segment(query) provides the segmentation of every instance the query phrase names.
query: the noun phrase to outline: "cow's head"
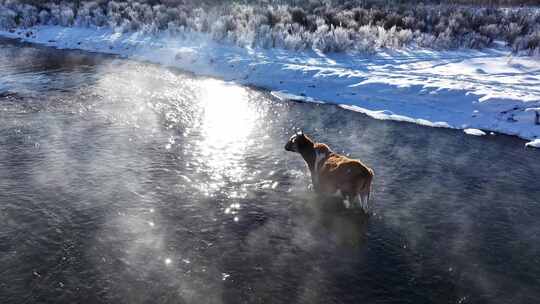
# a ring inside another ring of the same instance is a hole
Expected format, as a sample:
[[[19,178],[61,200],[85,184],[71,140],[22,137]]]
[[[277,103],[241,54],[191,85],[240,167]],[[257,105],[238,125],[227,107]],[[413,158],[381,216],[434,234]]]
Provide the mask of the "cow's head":
[[[287,151],[296,152],[300,153],[301,151],[302,150],[308,147],[313,147],[313,143],[312,140],[301,131],[300,131],[295,134],[291,136],[287,143],[286,142],[285,149]]]

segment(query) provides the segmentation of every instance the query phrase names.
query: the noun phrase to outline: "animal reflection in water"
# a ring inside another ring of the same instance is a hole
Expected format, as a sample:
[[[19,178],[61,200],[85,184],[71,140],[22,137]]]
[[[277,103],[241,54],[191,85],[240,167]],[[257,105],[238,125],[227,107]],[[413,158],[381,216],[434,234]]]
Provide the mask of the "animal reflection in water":
[[[336,195],[342,198],[346,208],[348,208],[358,205],[367,213],[368,212],[371,187],[372,180],[374,175],[373,170],[357,160],[350,159],[334,152],[324,143],[316,143],[301,131],[291,136],[285,147],[285,150],[299,153],[305,161],[311,173],[312,183],[316,193],[324,195]]]
[[[371,217],[364,212],[350,212],[350,209],[346,209],[340,197],[334,196],[317,195],[306,193],[299,193],[298,200],[301,204],[296,214],[297,218],[296,221],[302,222],[304,227],[309,230],[312,234],[317,234],[321,238],[325,239],[335,245],[350,246],[362,246],[367,241],[368,233],[367,235],[368,227],[373,220],[377,221],[377,217]]]

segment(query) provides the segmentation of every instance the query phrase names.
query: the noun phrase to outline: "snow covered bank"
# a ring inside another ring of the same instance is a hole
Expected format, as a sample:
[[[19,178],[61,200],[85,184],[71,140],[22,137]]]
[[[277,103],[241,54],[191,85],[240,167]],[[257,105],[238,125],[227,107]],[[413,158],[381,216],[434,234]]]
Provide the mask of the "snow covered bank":
[[[506,50],[436,52],[423,50],[387,52],[371,56],[339,54],[325,54],[313,51],[297,52],[275,49],[254,49],[216,43],[206,34],[187,32],[170,35],[165,33],[153,36],[136,33],[120,33],[106,29],[48,26],[38,26],[11,32],[3,31],[0,35],[61,48],[69,48],[116,54],[131,58],[145,60],[175,67],[202,75],[214,76],[244,84],[256,85],[274,91],[277,97],[334,103],[351,110],[359,111],[378,119],[388,119],[412,122],[431,126],[494,131],[518,136],[528,139],[540,138],[540,125],[535,124],[535,112],[529,109],[540,108],[540,60],[529,57],[511,57]]]

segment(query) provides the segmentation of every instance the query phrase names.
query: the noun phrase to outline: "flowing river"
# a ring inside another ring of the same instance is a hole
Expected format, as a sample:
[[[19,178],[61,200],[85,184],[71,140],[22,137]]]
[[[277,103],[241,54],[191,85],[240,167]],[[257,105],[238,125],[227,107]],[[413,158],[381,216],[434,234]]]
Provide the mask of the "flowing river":
[[[0,49],[0,303],[446,303],[540,303],[540,150],[525,149],[523,140],[505,135],[469,136],[458,130],[425,127],[402,122],[380,121],[331,105],[288,102],[275,99],[268,92],[210,78],[199,77],[157,65],[79,51],[59,50],[2,39]],[[337,201],[318,199],[308,190],[309,174],[299,155],[284,151],[284,144],[297,128],[338,151],[362,160],[375,170],[372,215],[368,218],[361,213],[343,209]]]

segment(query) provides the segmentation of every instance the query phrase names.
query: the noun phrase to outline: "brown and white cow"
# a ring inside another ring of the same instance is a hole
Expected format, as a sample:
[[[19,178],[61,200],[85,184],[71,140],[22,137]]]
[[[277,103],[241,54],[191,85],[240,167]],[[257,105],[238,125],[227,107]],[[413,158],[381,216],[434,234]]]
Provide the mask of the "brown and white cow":
[[[344,199],[345,206],[348,208],[354,203],[358,203],[363,210],[367,212],[372,180],[374,176],[374,171],[358,160],[351,159],[333,152],[325,143],[316,143],[302,132],[298,132],[290,138],[285,146],[285,150],[299,153],[305,161],[311,173],[312,182],[314,189],[317,193],[339,195]]]

